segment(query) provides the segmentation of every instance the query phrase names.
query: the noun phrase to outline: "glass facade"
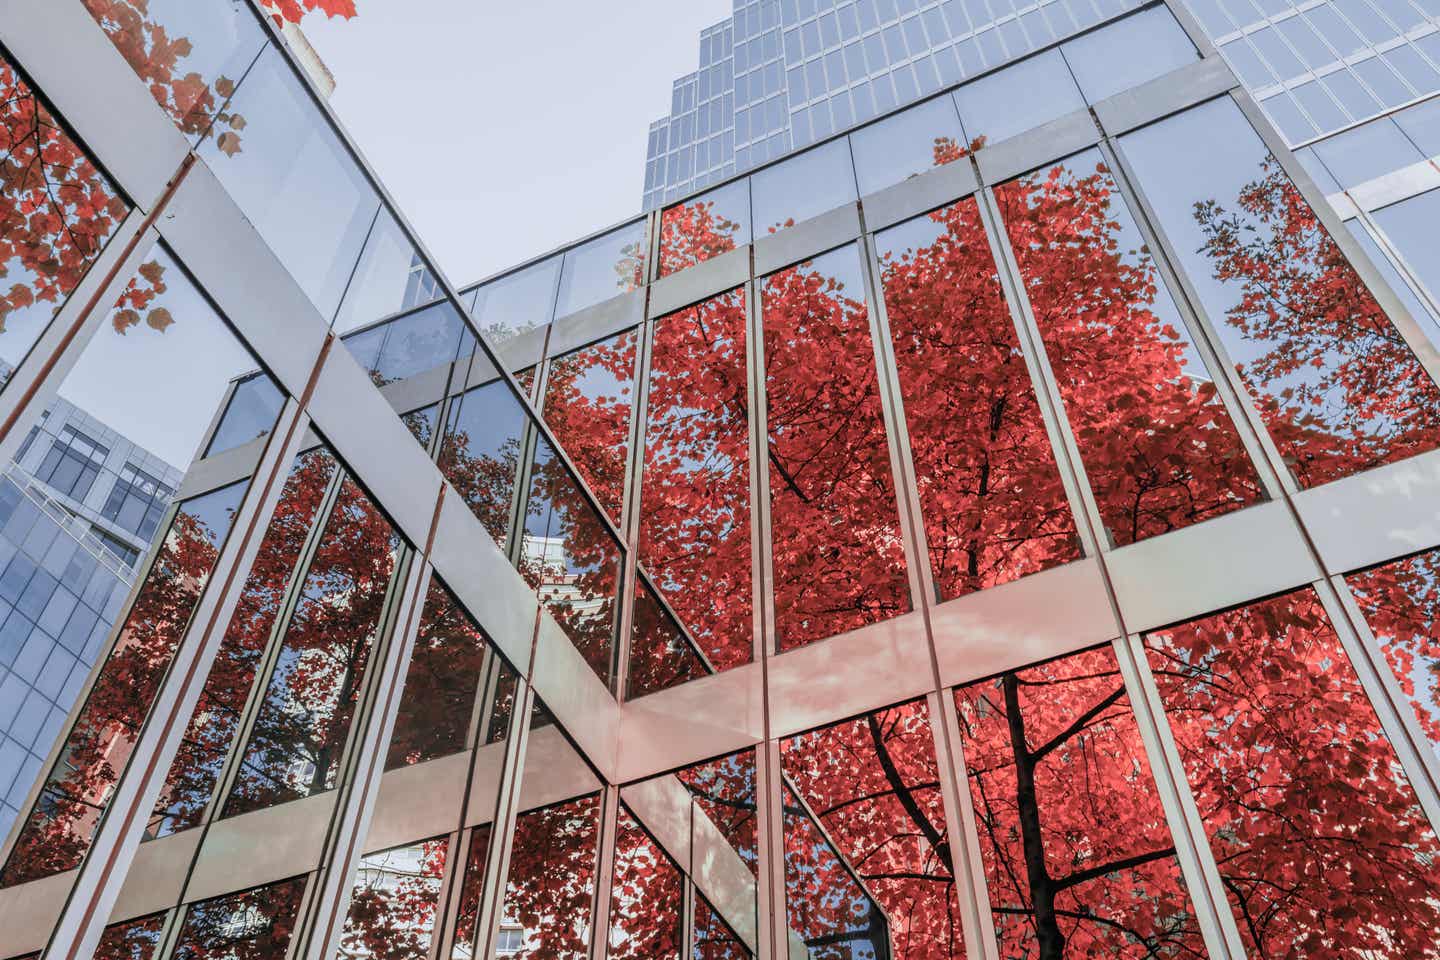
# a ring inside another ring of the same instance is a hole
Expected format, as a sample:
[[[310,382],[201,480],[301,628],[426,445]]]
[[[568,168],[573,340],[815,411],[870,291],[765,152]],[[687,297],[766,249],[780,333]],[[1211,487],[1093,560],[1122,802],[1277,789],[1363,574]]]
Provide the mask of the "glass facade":
[[[1424,216],[1440,182],[1410,168],[1403,191],[1350,129],[1292,152],[1272,98],[1313,108],[1291,72],[1260,99],[1226,65],[1273,42],[1236,12],[1218,53],[1183,5],[760,0],[704,33],[703,69],[679,87],[671,123],[720,148],[678,181],[650,185],[663,207],[460,290],[450,284],[329,117],[280,38],[244,4],[55,0],[66,32],[16,21],[12,81],[33,106],[82,76],[117,91],[130,130],[179,128],[197,159],[164,173],[176,194],[134,197],[154,228],[86,249],[107,267],[45,297],[51,264],[7,275],[62,323],[16,350],[0,406],[0,637],[0,959],[384,957],[719,960],[1291,956],[1378,960],[1440,959],[1440,715],[1436,709],[1440,360],[1424,332],[1432,285]],[[103,107],[68,96],[68,115],[46,114],[114,178],[110,194],[63,194],[81,220],[147,182]],[[1428,15],[1333,61],[1300,60],[1326,92],[1427,49]],[[1264,11],[1265,28],[1297,51],[1324,4]],[[1417,146],[1427,130],[1419,110],[1380,118]],[[1333,5],[1357,29],[1366,9],[1399,28],[1403,9]],[[114,44],[122,57],[65,58],[76,41]],[[1,215],[8,250],[35,238]],[[26,163],[13,137],[0,171]]]

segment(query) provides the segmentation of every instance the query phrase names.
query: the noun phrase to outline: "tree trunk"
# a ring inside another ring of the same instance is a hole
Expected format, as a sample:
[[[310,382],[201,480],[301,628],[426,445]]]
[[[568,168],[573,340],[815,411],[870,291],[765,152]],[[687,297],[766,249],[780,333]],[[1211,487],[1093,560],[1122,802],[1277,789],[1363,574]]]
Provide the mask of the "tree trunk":
[[[1039,960],[1062,960],[1066,940],[1059,927],[1055,911],[1055,884],[1046,867],[1040,816],[1035,790],[1034,773],[1035,761],[1027,746],[1024,722],[1018,696],[1018,681],[1014,673],[1005,675],[1002,681],[1010,736],[1016,763],[1018,812],[1031,902],[1036,930]]]

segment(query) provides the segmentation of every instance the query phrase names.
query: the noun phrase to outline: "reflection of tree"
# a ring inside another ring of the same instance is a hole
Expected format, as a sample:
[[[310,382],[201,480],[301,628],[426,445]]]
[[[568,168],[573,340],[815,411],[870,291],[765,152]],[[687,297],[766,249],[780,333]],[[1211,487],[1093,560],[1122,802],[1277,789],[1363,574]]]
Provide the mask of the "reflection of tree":
[[[504,918],[523,927],[523,943],[515,957],[519,960],[580,960],[586,956],[589,943],[596,870],[599,797],[592,795],[519,815],[513,837],[509,877],[505,893]]]
[[[688,790],[702,813],[722,834],[751,872],[758,875],[758,855],[756,817],[756,772],[754,751],[747,750],[732,755],[692,766],[676,772],[676,776]]]
[[[459,407],[450,416],[439,454],[439,468],[502,550],[506,544],[520,454],[522,419],[520,406],[501,380],[470,390],[458,401]]]
[[[322,448],[300,456],[290,472],[239,599],[166,781],[150,823],[150,836],[162,836],[196,826],[210,800],[237,731],[259,661],[268,642],[299,556],[336,468],[334,458]]]
[[[305,885],[305,878],[297,878],[267,886],[194,904],[189,909],[171,960],[271,960],[285,956],[294,929]]]
[[[446,839],[436,839],[412,846],[366,856],[360,862],[338,954],[339,958],[363,958],[367,960],[408,960],[426,956],[432,937],[448,848]]]
[[[1239,375],[1255,398],[1260,413],[1297,480],[1306,488],[1432,449],[1440,440],[1440,393],[1277,161],[1266,155],[1258,178],[1245,185],[1228,209],[1217,198],[1197,202],[1193,209],[1216,280],[1230,286],[1233,303],[1216,322],[1225,322],[1246,342],[1247,355],[1235,357]]]
[[[613,518],[619,517],[624,490],[631,407],[631,391],[638,338],[632,331],[552,360],[547,380],[544,419],[596,497]]]
[[[1188,899],[1162,806],[1144,758],[1144,750],[1114,655],[1104,649],[1017,671],[957,691],[970,787],[976,812],[990,900],[1002,957],[1059,960],[1063,957],[1206,957],[1206,951]]]
[[[696,896],[694,903],[694,936],[692,950],[692,960],[750,960],[752,954],[742,941],[732,932],[719,915],[702,897]]]
[[[152,960],[164,925],[165,914],[153,916],[111,925],[105,928],[95,953],[94,960]]]
[[[207,509],[238,503],[243,483],[182,504],[162,544],[113,649],[98,674],[62,752],[22,830],[0,878],[0,885],[10,886],[78,867],[88,850],[99,820],[139,737],[140,731],[215,563],[226,530],[212,530],[203,518]],[[227,508],[224,518],[227,525],[232,516]]]
[[[1384,959],[1440,957],[1440,846],[1317,596],[1307,589],[1153,634],[1147,638],[1148,657],[1241,934],[1253,956]]]
[[[466,960],[474,956],[474,942],[486,867],[491,831],[489,824],[473,828],[460,885],[459,903],[456,915],[452,954],[453,960]]]
[[[333,786],[371,654],[400,544],[397,535],[352,479],[344,480],[306,576],[224,814],[233,815],[321,792]]]
[[[684,633],[646,584],[637,578],[633,601],[633,610],[626,697],[633,699],[706,675],[709,670]]]
[[[679,870],[626,809],[619,811],[611,897],[609,956],[619,960],[646,960],[680,957],[682,882]]]
[[[1440,551],[1431,551],[1348,577],[1349,585],[1402,690],[1411,702],[1418,724],[1436,752],[1440,754],[1440,656]]]
[[[660,250],[660,274],[665,276],[735,249],[743,225],[731,220],[718,210],[715,202],[701,198],[689,203],[681,203],[666,209],[662,215]]]
[[[995,191],[1036,317],[1103,520],[1114,544],[1122,545],[1230,511],[1263,498],[1259,480],[1214,385],[1193,355],[1167,294],[1160,290],[1157,269],[1147,250],[1122,247],[1141,242],[1106,167],[1099,162],[1088,176],[1077,171],[1093,154],[1004,185]]]

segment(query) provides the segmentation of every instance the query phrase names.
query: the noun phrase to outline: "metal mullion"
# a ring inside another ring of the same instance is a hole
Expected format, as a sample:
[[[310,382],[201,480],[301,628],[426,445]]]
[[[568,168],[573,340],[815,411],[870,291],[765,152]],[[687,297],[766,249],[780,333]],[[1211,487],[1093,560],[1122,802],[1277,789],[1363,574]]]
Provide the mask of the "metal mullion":
[[[464,843],[467,834],[457,828],[446,834],[447,852],[434,914],[431,924],[431,933],[429,947],[423,960],[439,960],[450,955],[451,947],[450,928],[452,911],[458,906],[460,888],[463,882],[464,870],[468,852],[468,844]]]
[[[1374,218],[1373,213],[1385,207],[1371,209],[1356,203],[1356,218],[1381,251],[1392,263],[1408,289],[1432,313],[1431,324],[1440,324],[1440,301],[1427,287],[1419,275]],[[1398,204],[1430,191],[1426,190],[1394,202]],[[1387,207],[1394,204],[1386,203]]]
[[[765,350],[763,336],[763,281],[757,278],[750,281],[747,287],[747,366],[753,401],[750,429],[751,441],[752,551],[755,619],[757,624],[756,643],[759,649],[755,659],[763,661],[777,653],[777,619],[775,607],[772,538],[773,534],[769,478],[768,409]],[[768,737],[769,706],[767,697],[766,712],[766,728]]]
[[[1191,13],[1186,4],[1177,0],[1162,0],[1162,4],[1172,15],[1203,58],[1221,55],[1208,33]]]
[[[1140,204],[1138,184],[1127,173],[1109,136],[1097,144],[1112,179],[1119,189],[1122,201],[1130,213],[1160,275],[1162,284],[1171,297],[1194,346],[1211,378],[1270,499],[1279,501],[1286,493],[1281,477],[1289,474],[1272,443],[1267,445],[1268,435],[1263,429],[1257,430],[1258,412],[1251,410],[1249,395],[1226,374],[1226,361],[1217,351],[1216,338],[1200,319],[1197,303],[1186,296],[1178,267],[1164,252],[1168,249],[1156,234],[1155,225]]]
[[[619,787],[614,785],[604,785],[601,792],[600,828],[598,842],[598,862],[592,911],[591,938],[588,955],[589,960],[606,960],[609,947],[609,919],[618,831],[618,820],[620,804]]]
[[[1164,709],[1164,704],[1146,658],[1142,635],[1130,634],[1114,642],[1114,648],[1149,762],[1190,895],[1197,917],[1209,951],[1216,960],[1244,960],[1246,953],[1200,813]],[[1203,900],[1197,900],[1197,892],[1203,893]]]
[[[757,850],[759,861],[759,881],[757,887],[757,943],[756,960],[789,960],[788,927],[783,849],[783,795],[778,742],[767,740],[756,746],[757,832]]]
[[[682,873],[682,897],[679,933],[680,957],[693,957],[693,952],[695,937],[695,914],[697,890],[689,870]]]
[[[949,688],[930,694],[927,699],[931,717],[931,728],[937,752],[937,767],[947,819],[947,836],[952,852],[953,878],[962,910],[962,923],[967,953],[973,958],[979,950],[978,960],[1001,960],[994,928],[984,862],[979,843],[978,824],[968,783],[968,774],[954,693]]]
[[[183,920],[187,910],[182,906],[167,908],[166,917],[154,950],[150,957],[155,958],[169,958],[178,943],[179,935],[183,928]]]
[[[295,915],[295,927],[288,941],[283,960],[299,960],[299,953],[301,946],[300,926],[313,909],[316,900],[319,895],[317,891],[321,875],[320,870],[311,870],[304,874],[305,880],[303,893]]]
[[[646,230],[648,257],[645,273],[644,283],[647,290],[647,300],[649,285],[660,279],[660,263],[663,234],[663,206],[647,211],[647,226]]]
[[[620,523],[623,567],[620,586],[618,635],[615,642],[616,662],[613,687],[617,700],[623,702],[627,695],[632,633],[637,582],[639,511],[648,411],[648,395],[650,360],[656,320],[647,319],[633,329],[636,340],[636,356],[633,370],[631,410]],[[649,291],[646,287],[644,316],[648,316]]]

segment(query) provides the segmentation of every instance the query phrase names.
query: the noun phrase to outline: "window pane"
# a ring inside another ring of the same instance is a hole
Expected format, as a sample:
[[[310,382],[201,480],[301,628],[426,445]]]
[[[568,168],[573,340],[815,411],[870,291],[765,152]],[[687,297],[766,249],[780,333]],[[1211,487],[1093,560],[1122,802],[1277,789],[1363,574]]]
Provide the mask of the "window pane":
[[[634,375],[639,333],[633,330],[551,360],[542,416],[610,517],[618,522],[624,494]]]
[[[1247,951],[1258,957],[1311,952],[1309,944],[1332,944],[1349,955],[1399,959],[1433,954],[1435,929],[1440,927],[1440,846],[1317,596],[1307,589],[1147,635],[1147,652],[1164,707]]]
[[[445,477],[456,489],[490,535],[503,548],[507,541],[519,463],[521,442],[526,422],[524,409],[505,381],[497,379],[471,390],[451,404],[438,464]]]
[[[1126,136],[1121,142],[1208,315],[1296,480],[1307,488],[1432,449],[1440,438],[1440,395],[1351,266],[1231,100],[1219,99]]]
[[[257,373],[238,383],[222,418],[204,454],[206,458],[236,448],[257,438],[268,435],[278,418],[286,398],[277,385],[265,373]]]
[[[703,897],[697,895],[694,902],[694,936],[691,955],[692,960],[749,960],[754,956],[745,944],[725,923],[723,919]]]
[[[437,281],[406,236],[392,213],[383,207],[370,231],[354,275],[350,279],[334,323],[335,332],[342,334],[398,312],[416,307],[444,296]]]
[[[498,345],[522,333],[542,327],[552,319],[562,260],[559,255],[479,287],[472,309],[472,315],[481,332],[488,337],[492,345]]]
[[[646,257],[646,224],[641,220],[595,239],[565,253],[555,317],[562,317],[637,288],[644,282]]]
[[[620,552],[618,543],[548,442],[542,438],[537,444],[526,514],[520,570],[598,677],[609,686],[613,673],[614,638],[613,631],[618,587]]]
[[[351,478],[343,480],[333,508],[302,585],[263,698],[224,815],[228,817],[321,793],[334,787],[400,549],[400,538]]]
[[[1440,253],[1433,241],[1435,218],[1440,215],[1440,189],[1420,194],[1374,212],[1375,221],[1420,282],[1433,294],[1440,295]]]
[[[941,600],[1006,582],[1080,557],[1074,520],[974,199],[968,199],[878,235],[877,244],[883,289],[933,573]]]
[[[472,831],[463,873],[461,877],[459,900],[451,960],[473,960],[475,953],[476,921],[478,916],[492,827],[487,824],[476,828]]]
[[[642,574],[637,578],[635,594],[626,699],[633,699],[706,675],[711,672],[704,660],[680,627],[662,604]]]
[[[847,140],[840,139],[793,157],[757,173],[751,179],[754,221],[758,235],[773,233],[857,200],[856,184]]]
[[[473,338],[457,310],[447,300],[403,316],[345,339],[347,347],[354,343],[356,360],[369,372],[377,387],[409,378],[466,356],[473,347]]]
[[[850,246],[775,274],[762,281],[769,471],[778,640],[782,651],[906,612],[910,604],[896,497],[881,412],[880,396],[858,249]]]
[[[190,906],[176,946],[170,957],[175,960],[285,960],[301,904],[306,882],[303,877],[248,891],[200,902]]]
[[[1161,5],[1111,24],[1102,29],[1071,40],[1062,46],[1064,57],[1087,100],[1092,103],[1141,84],[1199,59],[1196,49],[1169,11]]]
[[[440,838],[365,856],[359,860],[345,927],[336,956],[340,958],[373,956],[421,958],[427,956],[432,938],[448,850],[447,840]]]
[[[877,951],[900,960],[965,956],[942,798],[928,712],[921,701],[879,711],[789,739],[781,744],[783,770],[861,885],[888,919],[889,952]],[[825,895],[826,885],[811,886],[795,868],[804,860],[797,855],[809,841],[809,829],[793,832],[791,826],[802,818],[786,810],[787,901],[791,928],[805,937],[812,958],[831,956],[822,944],[824,936],[868,924],[870,940],[885,944],[877,910],[868,919],[854,910],[858,902],[843,895],[837,899]]]
[[[300,555],[336,473],[336,462],[326,449],[318,449],[299,456],[289,474],[216,656],[165,782],[147,830],[147,838],[166,836],[198,825],[218,785],[223,766],[233,746],[258,669],[293,578]]]
[[[0,199],[0,271],[5,287],[0,293],[0,387],[25,356],[129,211],[119,194],[6,60],[0,57]]]
[[[244,481],[181,503],[122,629],[68,735],[61,759],[50,772],[38,800],[20,832],[0,878],[2,888],[72,870],[83,862],[114,785],[126,766],[142,726],[214,566],[248,482]]]
[[[1085,109],[1085,102],[1058,49],[1033,57],[959,88],[954,94],[967,140],[972,150],[998,142],[1076,110]]]
[[[855,132],[850,137],[860,195],[865,196],[966,155],[965,142],[953,101],[947,97],[939,97]]]
[[[1075,655],[960,688],[956,694],[965,756],[994,924],[1002,955],[1029,956],[1034,945],[1054,955],[1128,957],[1204,957],[1206,953],[1198,922],[1193,914],[1160,798],[1147,764],[1143,745],[1114,653],[1105,648]]]
[[[996,194],[1026,287],[1111,544],[1125,545],[1263,500],[1265,496],[1253,465],[1125,204],[1098,151],[1091,150],[1000,187]]]
[[[1412,288],[1400,274],[1396,261],[1382,251],[1368,229],[1357,218],[1344,221],[1347,228],[1412,317],[1432,343],[1440,343],[1440,329],[1434,312],[1422,303]]]
[[[105,928],[94,956],[94,960],[152,960],[159,943],[166,915],[162,914],[110,925]]]
[[[609,946],[607,956],[619,960],[660,960],[680,957],[681,937],[682,878],[675,864],[623,806],[618,815],[613,885],[611,895]]]
[[[691,797],[690,824],[692,845],[706,851],[706,869],[692,869],[698,893],[716,905],[717,918],[712,927],[741,932],[742,943],[756,944],[758,935],[758,895],[759,855],[756,814],[757,806],[756,754],[752,748],[686,768],[673,774]],[[712,953],[717,959],[727,954]]]
[[[663,318],[655,323],[648,394],[639,540],[639,558],[688,631],[718,671],[750,662],[753,642],[748,390],[746,372],[746,310],[742,288]]]
[[[752,241],[749,180],[741,180],[664,211],[661,224],[660,273],[664,276],[732,250]]]
[[[583,960],[588,955],[595,888],[599,801],[598,796],[592,795],[519,815],[516,822],[502,917],[502,934],[506,925],[518,927],[518,948],[510,956],[523,960]]]
[[[380,205],[374,190],[291,70],[285,54],[273,45],[266,48],[237,91],[228,111],[230,128],[204,141],[197,151],[254,226],[326,319],[333,317]]]

